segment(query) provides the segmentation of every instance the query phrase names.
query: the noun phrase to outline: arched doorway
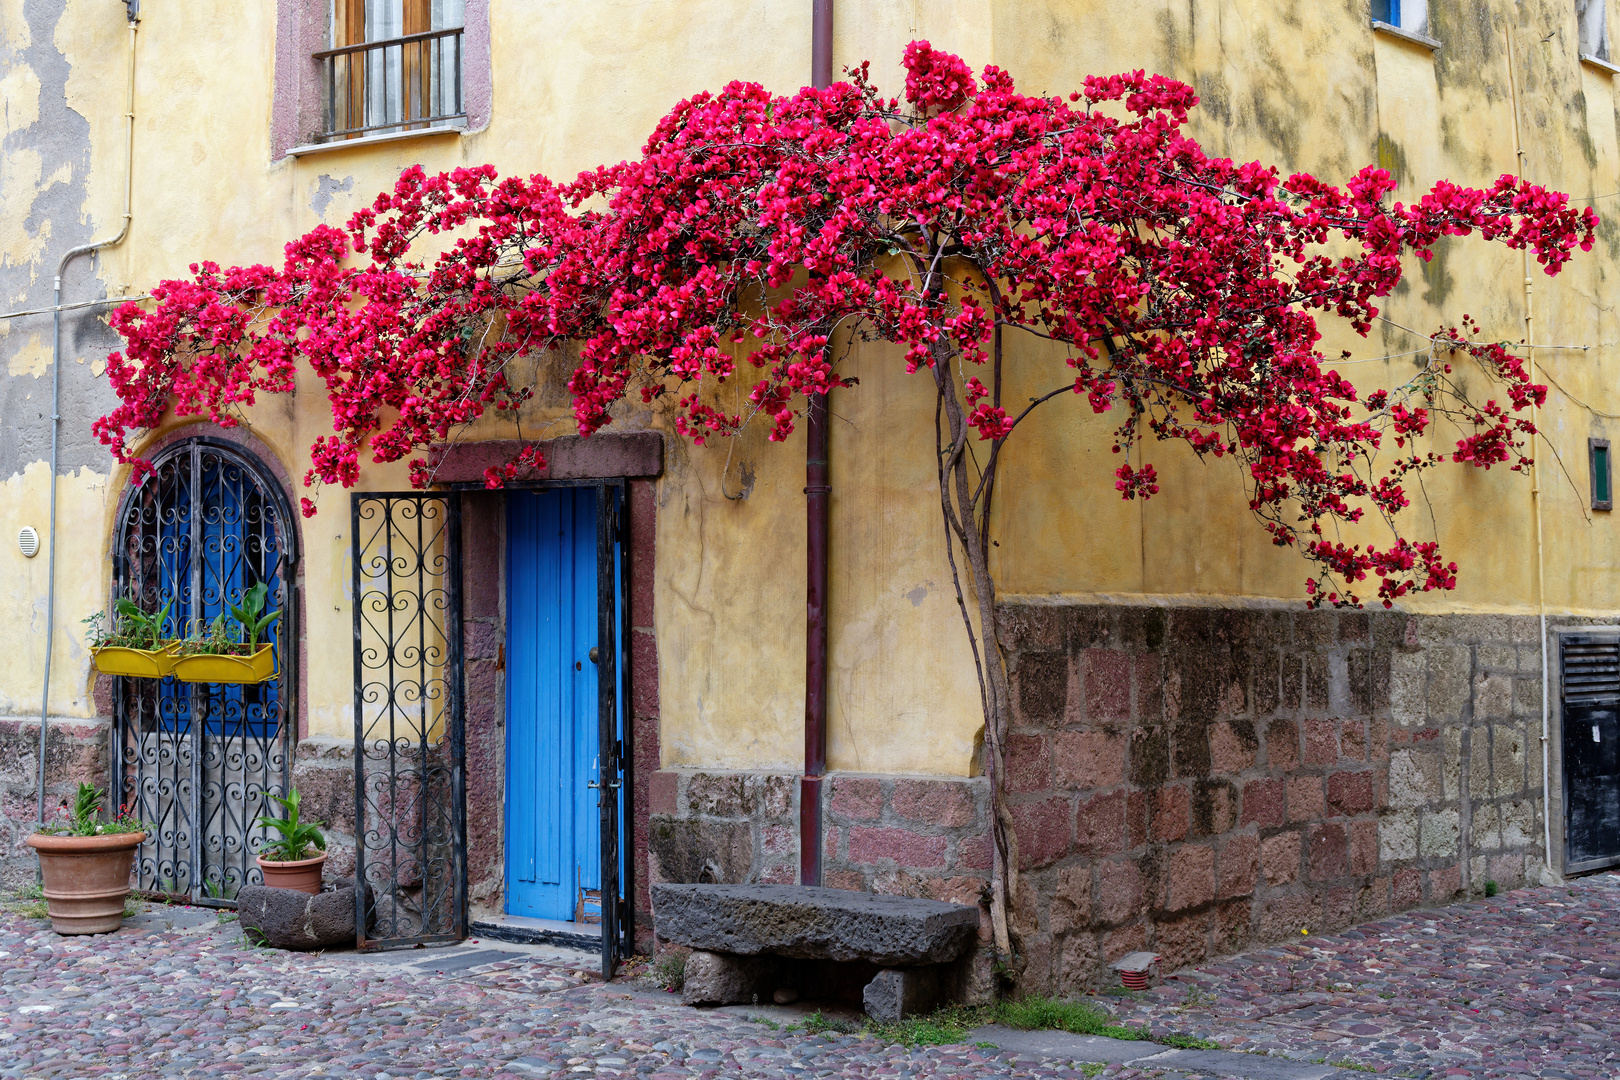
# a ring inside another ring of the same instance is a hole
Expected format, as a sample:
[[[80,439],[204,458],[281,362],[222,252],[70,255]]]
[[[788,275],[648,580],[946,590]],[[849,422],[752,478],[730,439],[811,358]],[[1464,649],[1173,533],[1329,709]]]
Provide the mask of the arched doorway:
[[[156,828],[136,856],[137,888],[228,907],[242,885],[261,881],[254,855],[264,836],[253,820],[277,809],[268,796],[285,794],[291,767],[298,624],[291,570],[297,555],[290,503],[271,472],[247,450],[223,440],[197,436],[166,447],[153,458],[154,470],[124,493],[117,515],[113,548],[115,593],[153,612],[170,603],[170,633],[211,621],[260,581],[268,585],[267,609],[284,613],[271,627],[278,676],[260,685],[186,684],[172,679],[118,678],[114,690],[116,733],[113,750],[119,801]]]

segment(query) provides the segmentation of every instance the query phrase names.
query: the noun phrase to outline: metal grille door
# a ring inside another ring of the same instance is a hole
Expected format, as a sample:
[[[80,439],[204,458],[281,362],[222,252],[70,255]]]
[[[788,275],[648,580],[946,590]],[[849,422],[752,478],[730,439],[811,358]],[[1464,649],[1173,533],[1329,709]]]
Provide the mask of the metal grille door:
[[[355,771],[357,875],[371,887],[360,891],[357,947],[378,948],[458,940],[466,935],[467,905],[462,677],[460,501],[456,494],[352,494]]]
[[[170,605],[164,633],[172,638],[225,612],[260,581],[270,589],[267,609],[284,613],[271,627],[278,677],[259,685],[185,684],[172,679],[118,678],[115,684],[114,774],[120,802],[155,827],[135,859],[138,889],[228,907],[242,885],[261,882],[254,855],[265,836],[253,820],[276,809],[267,796],[285,794],[290,766],[288,705],[294,698],[290,647],[297,623],[288,576],[296,555],[286,496],[262,464],[231,443],[201,438],[184,441],[155,456],[153,470],[125,494],[118,512],[114,550],[114,590],[151,613]]]

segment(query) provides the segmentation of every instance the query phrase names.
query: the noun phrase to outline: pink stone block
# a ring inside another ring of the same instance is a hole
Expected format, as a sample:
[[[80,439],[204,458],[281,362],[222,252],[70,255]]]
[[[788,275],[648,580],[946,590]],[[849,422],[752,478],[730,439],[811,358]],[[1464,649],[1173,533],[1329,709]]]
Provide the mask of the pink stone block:
[[[829,807],[833,813],[852,819],[874,821],[882,816],[883,804],[883,795],[880,781],[874,778],[834,777],[831,781],[832,793]]]
[[[1086,791],[1116,786],[1124,781],[1126,765],[1126,741],[1123,735],[1102,731],[1062,732],[1053,737],[1057,786],[1067,790]]]
[[[950,828],[959,828],[973,823],[975,816],[975,802],[972,788],[964,782],[896,779],[890,803],[896,813],[908,820]]]
[[[1050,799],[1042,801],[1017,805],[1010,808],[1019,847],[1020,869],[1031,869],[1047,865],[1068,852],[1070,844],[1072,812],[1067,802],[1060,799]]]
[[[1051,760],[1045,736],[1013,734],[1008,736],[1006,742],[1006,782],[1009,792],[1026,793],[1046,790],[1051,787]]]
[[[1327,782],[1327,800],[1330,814],[1338,816],[1352,816],[1369,812],[1375,808],[1376,802],[1374,779],[1375,775],[1372,771],[1342,772],[1329,776]]]
[[[1345,828],[1338,824],[1320,824],[1311,826],[1309,844],[1310,879],[1319,882],[1331,881],[1345,875],[1348,870],[1348,840]]]
[[[1121,650],[1099,649],[1088,649],[1083,654],[1085,714],[1088,719],[1129,719],[1130,713],[1131,657]]]
[[[1215,866],[1215,851],[1212,846],[1199,844],[1185,844],[1172,849],[1169,862],[1168,910],[1178,911],[1203,905],[1213,901],[1216,889]]]
[[[1317,820],[1324,816],[1325,806],[1322,781],[1320,777],[1296,777],[1288,781],[1288,820],[1295,822]]]
[[[1241,825],[1257,824],[1263,826],[1281,825],[1286,819],[1285,794],[1285,782],[1279,778],[1273,779],[1252,781],[1244,785],[1241,798],[1242,808]]]
[[[1126,796],[1122,791],[1093,797],[1080,803],[1076,815],[1075,850],[1080,854],[1100,859],[1130,847],[1126,822]]]
[[[1224,900],[1251,894],[1255,889],[1258,877],[1259,838],[1251,834],[1241,834],[1230,838],[1219,850],[1219,874],[1217,898]]]
[[[1152,795],[1152,814],[1151,831],[1153,839],[1162,842],[1174,842],[1184,839],[1188,831],[1190,819],[1190,794],[1185,786],[1178,785],[1159,789]]]
[[[1307,765],[1328,765],[1336,763],[1340,757],[1338,741],[1338,723],[1330,720],[1304,720],[1302,724],[1304,735],[1303,759]]]
[[[849,830],[849,861],[858,864],[874,865],[884,860],[890,860],[900,867],[923,869],[944,868],[947,841],[945,837],[923,835],[905,829],[854,827]]]

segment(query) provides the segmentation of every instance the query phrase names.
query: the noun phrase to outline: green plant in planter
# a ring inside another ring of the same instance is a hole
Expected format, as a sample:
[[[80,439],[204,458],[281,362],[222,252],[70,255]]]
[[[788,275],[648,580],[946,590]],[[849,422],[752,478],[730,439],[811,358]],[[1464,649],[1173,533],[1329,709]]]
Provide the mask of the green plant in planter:
[[[268,593],[268,587],[262,582],[246,591],[241,605],[231,605],[231,612],[235,619],[235,624],[228,622],[225,613],[221,612],[203,630],[200,623],[179,645],[179,654],[185,656],[210,655],[251,656],[258,650],[260,635],[281,615],[280,611],[262,614]]]
[[[151,826],[129,813],[128,808],[121,805],[118,815],[107,821],[98,820],[105,792],[89,783],[79,783],[73,807],[66,821],[55,823],[42,823],[37,831],[51,835],[80,837],[123,834],[150,831]]]
[[[225,614],[221,613],[203,630],[201,620],[197,621],[190,633],[178,643],[177,651],[180,656],[221,655],[245,655],[247,650],[244,644],[237,640],[226,620]]]
[[[245,592],[242,605],[231,605],[232,613],[241,627],[247,640],[249,654],[257,650],[260,635],[281,615],[280,611],[262,614],[267,600],[268,588],[264,582],[260,582]]]
[[[300,793],[293,787],[285,798],[267,794],[267,798],[281,804],[286,816],[281,818],[266,816],[259,817],[256,822],[259,826],[277,831],[278,837],[258,853],[262,859],[272,862],[286,862],[297,861],[310,857],[309,852],[312,847],[324,852],[326,848],[326,840],[319,828],[322,822],[303,822],[300,816]]]
[[[99,611],[82,620],[87,629],[90,647],[94,649],[114,647],[147,650],[155,650],[163,647],[162,632],[173,602],[169,602],[156,612],[149,614],[128,598],[120,597],[115,603],[115,615],[109,625],[105,613]]]

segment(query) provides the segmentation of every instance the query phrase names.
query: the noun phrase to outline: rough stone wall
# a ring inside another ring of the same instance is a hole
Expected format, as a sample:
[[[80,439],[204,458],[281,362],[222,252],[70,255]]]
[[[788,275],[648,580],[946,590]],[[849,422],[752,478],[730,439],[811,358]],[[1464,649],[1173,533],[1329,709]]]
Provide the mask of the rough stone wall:
[[[1535,618],[1044,604],[1007,606],[1002,613],[1015,687],[1016,718],[1009,742],[1008,781],[1023,870],[1014,915],[1023,940],[1021,990],[1070,993],[1110,981],[1107,963],[1132,950],[1153,949],[1171,969],[1241,948],[1334,929],[1395,910],[1450,901],[1495,880],[1503,889],[1541,879],[1540,659]],[[980,904],[989,874],[987,781],[838,774],[826,786],[825,884]],[[777,773],[664,771],[652,778],[650,867],[653,881],[792,882],[797,870],[796,777]]]
[[[1024,989],[1066,992],[1102,982],[1108,961],[1134,949],[1152,948],[1170,969],[1260,943],[1336,928],[1403,908],[1448,902],[1493,880],[1506,889],[1541,876],[1539,649],[1535,618],[1051,604],[1007,607],[1001,615],[1010,647],[1017,709],[1007,771],[1025,873],[1016,906],[1025,941]]]
[[[39,725],[36,718],[0,718],[0,886],[17,887],[34,883],[38,859],[25,842],[38,819],[37,784]],[[104,790],[108,787],[109,767],[107,748],[108,723],[101,720],[53,721],[48,728],[46,763],[46,818],[53,819],[71,807],[78,783],[89,782]]]
[[[466,799],[469,911],[474,918],[504,910],[505,671],[505,499],[497,493],[470,493],[463,494],[463,604]]]
[[[836,888],[923,897],[984,907],[987,899],[990,853],[987,840],[988,786],[985,780],[834,774],[824,788],[824,884]],[[649,876],[652,883],[704,882],[790,884],[798,880],[798,774],[739,771],[664,770],[653,775],[650,802]]]
[[[634,869],[635,936],[638,950],[650,953],[653,945],[653,921],[650,894],[651,861],[649,856],[651,788],[661,762],[658,654],[654,616],[657,500],[655,483],[649,480],[631,480],[628,485],[630,585],[630,639],[632,699],[629,708],[633,738],[628,832],[631,838],[631,864]]]
[[[300,740],[296,746],[291,774],[291,784],[300,793],[300,812],[303,819],[319,821],[327,842],[328,862],[324,870],[327,878],[352,875],[356,861],[354,740],[320,736]]]

